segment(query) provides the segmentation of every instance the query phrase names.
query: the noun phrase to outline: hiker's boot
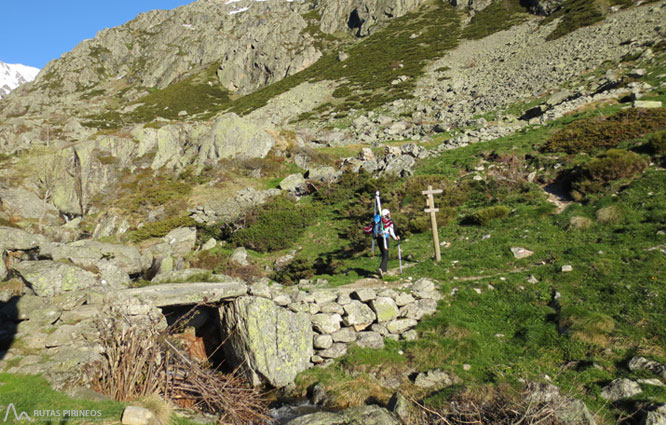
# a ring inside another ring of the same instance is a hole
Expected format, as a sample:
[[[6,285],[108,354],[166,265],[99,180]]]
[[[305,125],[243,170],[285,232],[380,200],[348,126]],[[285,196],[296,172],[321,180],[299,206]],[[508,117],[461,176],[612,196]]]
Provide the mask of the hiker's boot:
[[[380,278],[381,279],[383,279],[383,272],[381,268],[378,268],[377,271]]]

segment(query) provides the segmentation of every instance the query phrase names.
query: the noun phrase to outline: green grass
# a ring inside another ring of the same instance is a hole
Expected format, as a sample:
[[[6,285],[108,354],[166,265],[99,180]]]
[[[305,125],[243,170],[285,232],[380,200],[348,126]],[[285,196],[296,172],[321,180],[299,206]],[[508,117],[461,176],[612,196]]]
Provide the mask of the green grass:
[[[56,424],[83,423],[106,421],[119,422],[124,408],[124,404],[112,401],[91,401],[72,398],[51,388],[44,378],[38,376],[6,374],[2,373],[0,377],[1,388],[0,393],[0,404],[6,408],[11,402],[19,415],[25,411],[33,421]],[[89,411],[90,415],[94,412],[95,417],[89,416],[87,421],[77,418],[75,414],[67,413],[71,411]],[[8,421],[12,423],[13,413],[9,413]],[[41,411],[43,415],[37,416],[34,411]],[[3,418],[6,412],[4,408],[0,414]],[[50,417],[45,415],[49,413],[59,415]]]
[[[298,381],[302,387],[318,381],[331,390],[337,406],[353,404],[371,388],[380,401],[386,395],[377,376],[382,376],[382,368],[392,371],[443,369],[458,376],[466,387],[508,384],[518,386],[523,379],[543,381],[545,375],[563,390],[585,401],[588,407],[610,423],[645,401],[666,403],[664,390],[647,388],[644,394],[622,405],[609,405],[599,398],[600,389],[614,378],[634,375],[626,368],[626,360],[639,353],[659,361],[666,361],[665,303],[666,257],[656,247],[666,243],[666,219],[666,172],[651,165],[641,177],[585,199],[557,214],[539,184],[523,182],[515,184],[499,178],[510,171],[526,174],[536,169],[545,183],[552,182],[564,171],[591,160],[589,155],[542,151],[554,134],[591,117],[611,116],[620,109],[616,104],[564,117],[547,125],[529,128],[507,137],[446,152],[419,163],[415,176],[407,180],[365,181],[363,177],[343,179],[337,188],[319,194],[317,220],[296,243],[310,259],[336,258],[338,273],[315,273],[312,278],[328,278],[333,287],[371,276],[380,259],[370,257],[369,240],[353,236],[372,212],[372,194],[379,188],[402,234],[412,215],[422,215],[417,181],[446,189],[436,197],[437,206],[453,208],[454,218],[439,230],[440,241],[449,243],[439,263],[434,262],[430,231],[413,233],[402,241],[403,260],[410,265],[399,279],[427,277],[439,280],[444,297],[435,315],[423,321],[417,328],[422,338],[412,342],[389,343],[385,350],[354,350],[327,369],[304,372]],[[660,149],[659,136],[636,137],[628,133],[613,143],[653,162]],[[470,224],[465,217],[500,206],[507,207],[494,219]],[[480,182],[472,181],[470,175],[483,160],[490,175]],[[509,248],[517,246],[527,248],[535,254],[525,259],[515,259]],[[576,229],[570,225],[572,217],[589,217],[590,226]],[[452,388],[447,394],[425,399],[435,406],[461,389]],[[397,251],[393,245],[390,268],[398,268]],[[562,272],[562,265],[572,265],[573,272]],[[527,283],[531,275],[539,282]]]

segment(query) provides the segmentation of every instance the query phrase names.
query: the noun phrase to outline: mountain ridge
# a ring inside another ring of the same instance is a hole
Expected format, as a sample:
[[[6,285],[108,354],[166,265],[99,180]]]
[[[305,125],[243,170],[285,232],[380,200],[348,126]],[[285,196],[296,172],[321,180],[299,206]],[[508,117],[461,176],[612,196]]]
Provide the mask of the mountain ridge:
[[[7,96],[12,91],[21,85],[32,81],[36,78],[40,71],[40,69],[20,64],[10,64],[0,61],[0,99]]]

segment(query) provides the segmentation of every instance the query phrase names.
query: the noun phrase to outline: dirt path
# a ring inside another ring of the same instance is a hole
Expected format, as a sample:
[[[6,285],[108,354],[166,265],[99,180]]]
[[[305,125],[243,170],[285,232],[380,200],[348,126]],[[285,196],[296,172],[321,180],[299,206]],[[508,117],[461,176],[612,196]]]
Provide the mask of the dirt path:
[[[568,193],[563,189],[561,185],[553,183],[547,186],[543,187],[544,192],[547,194],[548,198],[547,200],[557,206],[556,213],[559,214],[567,208],[573,201],[570,197]]]

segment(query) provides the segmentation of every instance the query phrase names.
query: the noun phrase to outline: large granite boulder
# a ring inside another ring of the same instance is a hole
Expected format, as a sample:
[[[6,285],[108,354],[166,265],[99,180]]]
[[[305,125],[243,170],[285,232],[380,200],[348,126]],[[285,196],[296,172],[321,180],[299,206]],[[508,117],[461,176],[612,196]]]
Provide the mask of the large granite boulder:
[[[9,250],[31,250],[46,244],[48,241],[45,237],[29,233],[20,229],[10,227],[0,226],[0,251]]]
[[[66,260],[83,267],[95,266],[99,268],[101,263],[108,262],[113,264],[129,275],[141,273],[143,270],[141,255],[135,247],[125,245],[106,243],[90,240],[81,240],[66,244],[53,243],[40,246],[40,256],[49,257],[55,261]]]
[[[14,188],[4,188],[0,187],[0,206],[8,213],[13,216],[18,216],[27,219],[42,220],[43,224],[49,224],[53,225],[58,224],[58,220],[59,212],[49,203],[42,200],[37,194],[22,187]]]
[[[38,296],[45,297],[57,295],[66,292],[86,289],[97,286],[99,284],[97,276],[93,273],[75,266],[55,261],[25,261],[15,265],[13,269],[24,279]]]
[[[232,367],[240,366],[252,383],[256,385],[264,381],[276,387],[284,387],[293,381],[297,374],[310,367],[310,360],[314,353],[312,324],[307,313],[295,313],[278,306],[272,301],[264,298],[250,297],[241,297],[220,309],[224,333],[230,337],[224,348],[226,356]]]

